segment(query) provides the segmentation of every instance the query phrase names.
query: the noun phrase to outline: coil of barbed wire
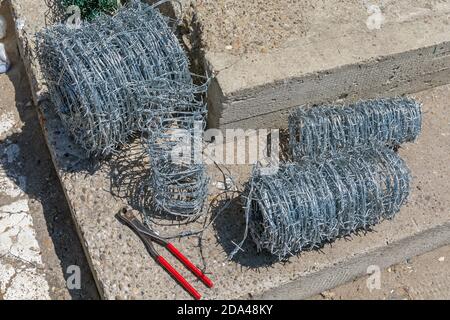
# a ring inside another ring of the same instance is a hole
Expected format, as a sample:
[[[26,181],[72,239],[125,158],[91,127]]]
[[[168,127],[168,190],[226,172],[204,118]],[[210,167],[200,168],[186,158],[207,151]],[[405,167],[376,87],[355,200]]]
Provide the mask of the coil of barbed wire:
[[[157,208],[178,216],[196,216],[200,214],[206,197],[208,181],[203,163],[181,164],[172,161],[171,153],[177,145],[172,131],[182,129],[188,137],[194,137],[194,123],[199,123],[202,131],[204,127],[206,112],[205,96],[208,86],[207,78],[194,82],[196,76],[190,73],[188,58],[168,24],[168,18],[162,16],[157,9],[142,2],[134,0],[119,10],[115,16],[100,15],[91,22],[86,22],[77,30],[64,25],[57,25],[46,29],[37,35],[38,50],[43,73],[47,83],[49,94],[59,116],[68,130],[89,155],[99,156],[114,153],[119,145],[127,143],[130,136],[137,131],[141,133],[150,159],[152,177],[149,183],[153,190],[154,203]]]
[[[354,147],[359,147],[371,144],[383,144],[391,146],[397,146],[403,143],[414,141],[418,136],[421,130],[421,104],[412,99],[404,98],[388,98],[362,101],[348,106],[318,106],[306,108],[302,107],[296,109],[289,117],[290,150],[294,159],[298,160],[304,157],[320,157]]]
[[[151,164],[151,173],[150,184],[153,190],[155,204],[158,209],[176,216],[195,218],[202,213],[203,204],[208,192],[208,179],[202,157],[202,133],[205,126],[204,117],[206,112],[206,108],[184,111],[165,112],[162,116],[155,118],[147,139],[147,146]]]
[[[112,153],[118,145],[125,143],[130,134],[138,129],[145,117],[151,117],[153,113],[163,110],[173,110],[173,99],[185,93],[185,101],[194,95],[192,90],[198,91],[192,82],[188,59],[167,21],[155,8],[139,1],[131,1],[128,5],[120,9],[115,16],[100,15],[92,22],[86,22],[78,29],[62,24],[47,28],[37,34],[37,47],[42,69],[48,88],[50,98],[63,122],[75,139],[86,151],[89,155],[103,155]]]
[[[376,148],[358,148],[338,154],[326,159],[310,159],[295,163],[288,163],[281,165],[276,175],[263,175],[257,165],[254,169],[251,180],[247,186],[245,212],[247,217],[250,234],[259,251],[265,249],[282,260],[303,250],[315,249],[339,237],[346,236],[359,230],[366,230],[383,220],[393,218],[407,199],[410,189],[410,173],[404,161],[393,151],[384,147]]]

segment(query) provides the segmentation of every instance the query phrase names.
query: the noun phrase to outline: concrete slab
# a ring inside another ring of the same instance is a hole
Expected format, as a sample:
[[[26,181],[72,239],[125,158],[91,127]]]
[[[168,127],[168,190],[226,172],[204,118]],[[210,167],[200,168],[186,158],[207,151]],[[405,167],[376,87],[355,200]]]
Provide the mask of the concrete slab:
[[[210,210],[214,212],[225,205],[230,205],[205,232],[200,246],[197,238],[185,238],[176,244],[190,259],[210,273],[215,286],[212,290],[206,289],[168,255],[166,255],[199,290],[207,299],[252,298],[303,298],[336,286],[365,273],[369,265],[378,265],[382,268],[405,259],[450,243],[450,197],[447,191],[450,186],[449,176],[450,112],[446,106],[450,96],[450,85],[417,94],[417,98],[424,103],[424,132],[417,143],[405,146],[401,151],[413,171],[414,177],[411,198],[395,220],[384,222],[375,228],[375,232],[339,240],[320,251],[306,252],[289,260],[289,263],[274,263],[271,257],[263,254],[257,255],[252,244],[248,242],[244,247],[245,251],[232,262],[227,261],[227,255],[234,247],[233,242],[239,241],[243,235],[244,220],[237,192],[229,193],[225,197],[217,187],[217,182],[222,181],[223,174],[213,166],[209,168],[212,181],[210,202]],[[11,0],[13,11],[17,24],[20,50],[28,67],[36,105],[39,107],[41,124],[58,174],[64,189],[76,226],[102,297],[108,299],[180,299],[189,297],[163,270],[150,259],[143,245],[132,232],[117,221],[113,215],[127,203],[136,206],[144,200],[136,197],[146,175],[144,158],[140,157],[136,145],[126,149],[121,156],[106,160],[97,166],[86,159],[64,130],[51,105],[45,98],[45,93],[32,52],[31,35],[43,25],[44,0],[21,4],[19,0]],[[161,233],[172,234],[188,229],[197,229],[202,226],[200,222],[185,226],[155,218]],[[249,166],[230,166],[226,168],[235,179],[238,189],[248,179]]]
[[[412,2],[407,0],[374,2],[357,0],[335,0],[319,1],[313,0],[287,1],[185,0],[184,17],[188,33],[184,37],[203,59],[209,72],[216,75],[210,90],[210,112],[209,123],[210,127],[251,128],[270,128],[285,127],[289,109],[294,106],[343,99],[350,100],[416,92],[447,83],[450,75],[450,1],[421,0]]]

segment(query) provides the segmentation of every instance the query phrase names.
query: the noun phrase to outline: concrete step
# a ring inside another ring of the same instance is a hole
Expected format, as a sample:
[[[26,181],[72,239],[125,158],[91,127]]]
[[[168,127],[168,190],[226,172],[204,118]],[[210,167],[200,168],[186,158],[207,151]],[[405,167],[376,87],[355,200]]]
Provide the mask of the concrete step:
[[[33,107],[26,73],[17,46],[14,25],[10,12],[9,2],[0,2],[0,18],[7,20],[7,35],[0,42],[5,45],[7,54],[12,66],[7,74],[0,74],[0,300],[19,299],[98,299],[98,293],[83,251],[74,228],[72,217],[47,148],[36,111]],[[84,287],[78,290],[67,286],[68,273],[74,266],[78,266]]]
[[[414,175],[411,199],[395,220],[383,222],[367,235],[355,235],[348,239],[341,239],[319,251],[306,252],[290,259],[290,263],[275,263],[269,256],[255,253],[255,248],[249,243],[244,247],[245,251],[233,263],[226,260],[228,254],[243,235],[244,221],[238,195],[225,199],[219,197],[220,191],[216,186],[222,179],[222,173],[212,165],[208,170],[212,180],[211,195],[211,210],[216,210],[229,202],[229,206],[205,233],[200,251],[196,238],[183,239],[175,244],[195,263],[206,268],[216,285],[212,290],[205,288],[186,272],[182,271],[207,299],[224,298],[304,298],[351,280],[366,273],[368,266],[375,265],[383,268],[408,258],[450,243],[450,217],[449,212],[450,198],[447,192],[450,186],[449,174],[450,114],[447,104],[450,97],[450,86],[444,86],[431,90],[421,92],[415,95],[424,105],[424,131],[417,143],[408,145],[401,149],[401,155],[406,159]],[[33,57],[32,35],[44,25],[45,1],[27,1],[11,0],[13,13],[15,17],[20,50],[28,70],[35,101],[40,113],[40,120],[53,161],[67,198],[75,224],[93,272],[100,293],[104,299],[180,299],[189,297],[162,269],[151,260],[143,245],[131,231],[118,222],[114,215],[125,203],[132,203],[134,192],[142,181],[142,174],[136,166],[130,168],[124,164],[132,162],[145,165],[145,159],[136,158],[136,146],[132,146],[120,156],[104,162],[97,168],[83,155],[64,130],[50,103],[42,98],[44,88],[39,75],[39,67]],[[249,166],[227,166],[239,187],[248,179]],[[160,226],[160,231],[165,234],[173,234],[188,229],[197,229],[201,227],[199,223],[187,226],[178,225],[174,222],[168,226]],[[127,179],[128,183],[116,186],[113,178],[118,176]],[[169,255],[164,254],[178,269],[183,270]],[[371,78],[372,74],[365,74],[375,82],[377,78]]]
[[[346,100],[398,95],[416,92],[447,83],[450,78],[450,1],[421,0],[412,2],[408,0],[384,1],[380,8],[362,0],[332,0],[324,1],[306,0],[286,2],[275,0],[261,2],[232,0],[222,1],[191,1],[185,0],[184,16],[191,38],[185,37],[198,56],[202,56],[208,72],[215,75],[210,91],[209,126],[224,128],[285,128],[288,113],[292,107],[305,104],[312,104],[339,99]]]

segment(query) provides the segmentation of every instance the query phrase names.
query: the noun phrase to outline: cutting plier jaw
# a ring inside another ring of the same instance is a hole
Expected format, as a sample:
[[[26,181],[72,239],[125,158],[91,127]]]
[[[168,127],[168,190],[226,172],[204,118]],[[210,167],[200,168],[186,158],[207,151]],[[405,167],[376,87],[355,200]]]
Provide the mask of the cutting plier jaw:
[[[120,212],[116,214],[116,217],[123,223],[132,229],[139,237],[144,243],[149,253],[153,259],[156,259],[160,256],[154,247],[153,242],[154,241],[164,246],[166,245],[166,241],[157,235],[152,231],[143,225],[137,218],[132,211],[124,207]]]

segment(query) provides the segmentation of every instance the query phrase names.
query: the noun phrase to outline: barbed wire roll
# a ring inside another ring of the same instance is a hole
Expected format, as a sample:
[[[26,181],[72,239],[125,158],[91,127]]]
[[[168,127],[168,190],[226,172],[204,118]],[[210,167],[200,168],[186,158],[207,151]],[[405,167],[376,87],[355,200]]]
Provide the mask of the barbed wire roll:
[[[265,249],[282,260],[303,250],[315,249],[339,237],[346,236],[359,230],[366,230],[383,220],[393,218],[407,199],[410,189],[410,173],[404,161],[393,151],[387,148],[359,148],[322,160],[307,160],[297,163],[287,163],[282,165],[276,175],[263,175],[257,165],[254,169],[251,180],[246,189],[246,203],[245,210],[250,234],[259,251]]]
[[[206,109],[197,109],[195,110],[167,112],[156,118],[152,125],[154,129],[149,131],[149,135],[147,139],[148,149],[151,161],[152,174],[150,180],[154,195],[154,201],[157,209],[177,216],[194,218],[201,214],[204,202],[208,193],[208,178],[202,156],[202,134],[205,127],[204,120]],[[184,107],[177,107],[180,111]]]
[[[386,99],[368,100],[345,106],[329,106],[301,107],[296,109],[289,117],[290,147],[293,158],[297,160],[307,157],[321,157],[354,147],[360,147],[370,144],[381,144],[393,146],[397,146],[403,143],[413,141],[420,135],[422,118],[421,109],[421,104],[412,99],[402,98],[390,98]]]
[[[206,198],[208,181],[205,167],[201,161],[193,163],[172,161],[173,148],[178,147],[174,131],[181,130],[189,137],[197,137],[194,131],[194,124],[200,123],[200,134],[204,128],[207,107],[204,101],[209,82],[203,79],[200,85],[194,84],[194,77],[189,70],[189,60],[163,16],[153,7],[139,1],[131,1],[128,5],[120,9],[114,17],[101,15],[91,22],[84,23],[80,29],[72,29],[64,24],[50,27],[37,35],[39,56],[51,99],[64,125],[89,155],[105,155],[115,152],[118,145],[127,143],[129,137],[137,131],[141,132],[149,155],[152,174],[150,183],[155,207],[172,215],[194,217],[201,214],[203,203]]]
[[[188,59],[172,30],[168,25],[168,18],[163,17],[157,9],[139,1],[132,1],[127,5],[119,10],[115,16],[100,15],[91,22],[84,22],[78,30],[62,24],[50,27],[37,34],[38,53],[43,74],[47,84],[50,97],[64,125],[76,140],[86,151],[89,155],[104,155],[112,153],[118,145],[125,143],[130,135],[148,121],[145,117],[152,117],[154,113],[166,110],[173,110],[173,100],[181,97],[185,102],[193,97],[193,90],[198,91],[193,84]]]

